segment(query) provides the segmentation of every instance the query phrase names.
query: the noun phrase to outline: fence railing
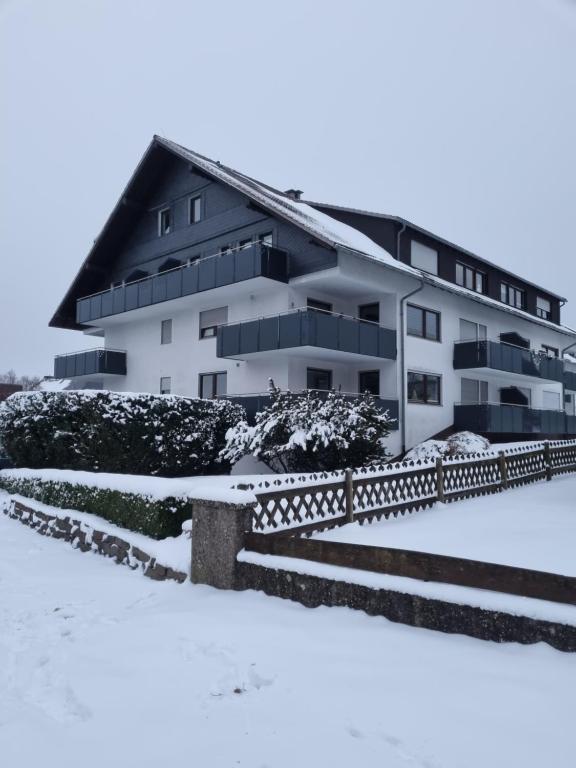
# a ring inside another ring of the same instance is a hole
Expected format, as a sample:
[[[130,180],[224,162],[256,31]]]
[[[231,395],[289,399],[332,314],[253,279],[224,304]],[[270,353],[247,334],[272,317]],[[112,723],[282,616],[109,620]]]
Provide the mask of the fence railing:
[[[428,462],[408,462],[329,473],[264,482],[253,488],[257,501],[254,511],[253,531],[276,531],[291,534],[309,533],[355,521],[363,522],[415,511],[430,506],[437,501],[446,502],[502,491],[517,486],[545,479],[550,480],[557,474],[576,472],[576,440],[538,443],[497,452],[493,450],[471,456],[446,458]]]

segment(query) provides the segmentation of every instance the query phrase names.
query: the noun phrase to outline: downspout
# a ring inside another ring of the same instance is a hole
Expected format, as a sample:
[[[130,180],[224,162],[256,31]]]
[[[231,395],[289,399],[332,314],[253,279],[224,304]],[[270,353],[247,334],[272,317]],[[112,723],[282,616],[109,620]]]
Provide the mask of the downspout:
[[[424,289],[424,280],[422,279],[418,288],[401,297],[400,302],[400,361],[401,389],[399,402],[402,454],[406,453],[406,411],[407,387],[405,365],[405,302],[411,297]]]
[[[405,365],[405,303],[409,298],[422,290],[424,286],[424,280],[422,279],[418,288],[401,297],[400,302],[400,362],[401,388],[399,400],[399,410],[401,437],[401,446],[402,454],[406,453],[406,411],[407,387]],[[403,223],[399,229],[396,236],[396,259],[400,262],[400,249],[401,237],[407,227],[407,223]]]

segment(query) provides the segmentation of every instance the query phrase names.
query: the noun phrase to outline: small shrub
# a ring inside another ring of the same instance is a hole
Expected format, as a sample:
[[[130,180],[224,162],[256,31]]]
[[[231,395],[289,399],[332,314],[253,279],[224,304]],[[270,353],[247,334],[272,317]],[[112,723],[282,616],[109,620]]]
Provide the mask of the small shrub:
[[[111,489],[105,489],[61,481],[35,478],[11,477],[9,471],[0,473],[0,487],[12,494],[19,494],[51,506],[91,513],[119,526],[157,539],[180,535],[183,522],[191,517],[191,505],[188,499],[178,498],[154,499],[144,494],[129,493]]]
[[[352,398],[334,390],[322,395],[313,391],[296,394],[282,391],[270,384],[271,404],[256,416],[256,423],[252,427],[244,421],[227,431],[227,443],[222,456],[233,463],[245,455],[252,455],[277,472],[304,472],[327,471],[385,461],[390,457],[383,442],[389,434],[391,422],[387,412],[382,412],[377,406],[374,397],[368,394]]]
[[[35,468],[53,468],[135,474],[160,475],[171,477],[229,471],[229,463],[218,456],[225,444],[225,433],[245,416],[242,407],[225,400],[190,399],[181,397],[96,391],[18,392],[0,405],[0,440],[14,465]]]

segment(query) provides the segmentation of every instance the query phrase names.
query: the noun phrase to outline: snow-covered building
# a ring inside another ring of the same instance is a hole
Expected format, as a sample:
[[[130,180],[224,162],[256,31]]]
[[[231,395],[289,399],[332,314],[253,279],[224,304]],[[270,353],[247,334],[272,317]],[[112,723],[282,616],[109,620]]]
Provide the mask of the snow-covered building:
[[[576,332],[562,325],[560,314],[565,299],[499,267],[399,217],[304,201],[298,189],[282,192],[161,137],[154,137],[52,320],[51,326],[76,329],[102,339],[101,349],[56,357],[54,376],[72,381],[75,387],[238,398],[252,414],[265,400],[269,379],[290,390],[339,388],[348,393],[371,391],[398,421],[390,446],[395,453],[453,427],[502,438],[576,435],[576,365],[563,361],[563,351],[576,342]]]

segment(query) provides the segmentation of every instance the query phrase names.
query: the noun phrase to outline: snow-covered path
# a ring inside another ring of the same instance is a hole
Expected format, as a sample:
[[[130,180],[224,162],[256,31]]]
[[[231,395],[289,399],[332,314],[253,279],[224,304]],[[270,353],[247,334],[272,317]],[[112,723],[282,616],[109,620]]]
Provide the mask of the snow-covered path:
[[[83,554],[58,541],[44,538],[17,522],[0,515],[0,754],[2,764],[11,768],[125,766],[198,766],[202,768],[311,768],[315,766],[377,768],[476,768],[514,766],[567,768],[574,764],[573,692],[576,685],[576,658],[544,646],[499,645],[402,626],[346,609],[322,608],[314,610],[256,593],[227,593],[188,584],[154,583],[97,555]]]

